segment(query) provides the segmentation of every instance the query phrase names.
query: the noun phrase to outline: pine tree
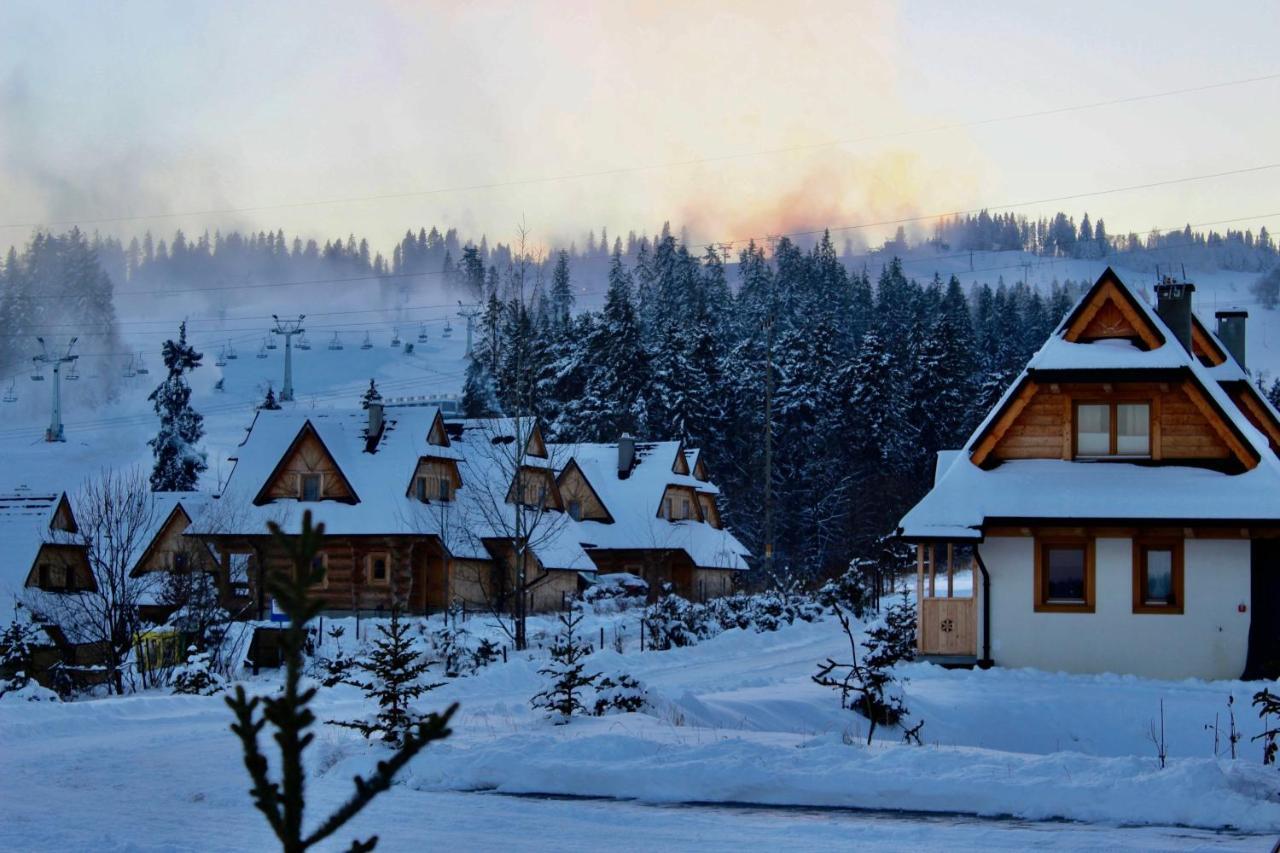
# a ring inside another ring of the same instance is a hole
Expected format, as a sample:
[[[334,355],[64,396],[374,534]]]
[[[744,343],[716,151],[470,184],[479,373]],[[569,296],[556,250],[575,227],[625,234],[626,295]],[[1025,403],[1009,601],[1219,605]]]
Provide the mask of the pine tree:
[[[592,367],[575,417],[582,440],[592,441],[616,440],[622,433],[640,434],[645,427],[646,415],[642,408],[643,393],[648,383],[648,366],[641,340],[641,331],[631,293],[631,277],[623,264],[620,254],[615,253],[612,260],[605,306],[588,348],[588,359]]]
[[[531,699],[531,706],[547,710],[549,718],[557,718],[557,724],[568,723],[573,715],[588,713],[588,708],[584,701],[584,691],[595,683],[600,674],[585,674],[585,659],[592,651],[591,644],[578,641],[576,631],[583,618],[581,611],[575,609],[558,617],[561,628],[550,647],[551,661],[537,672],[547,677],[549,684]]]
[[[362,410],[367,410],[372,404],[381,403],[383,398],[376,387],[375,380],[371,377],[369,386],[361,396],[361,406]]]
[[[483,357],[479,357],[476,350],[469,359],[464,381],[461,406],[464,417],[475,419],[495,417],[502,413],[497,397],[494,380]]]
[[[186,340],[186,321],[180,325],[178,341],[168,340],[163,347],[163,360],[168,372],[167,377],[149,396],[161,421],[159,433],[147,443],[152,447],[156,462],[149,482],[153,491],[194,491],[198,483],[199,476],[207,467],[206,454],[195,446],[203,435],[203,417],[189,406],[191,391],[184,375],[200,366],[202,356]]]
[[[571,319],[574,302],[574,298],[570,281],[570,274],[568,253],[562,250],[558,253],[555,267],[553,271],[549,311],[552,324],[554,328],[562,329],[568,325]]]
[[[286,852],[300,853],[329,838],[381,793],[388,790],[396,774],[429,743],[449,737],[448,723],[456,711],[456,703],[440,714],[433,714],[413,729],[390,757],[379,763],[370,777],[355,776],[352,796],[308,834],[303,832],[306,774],[302,756],[315,737],[308,730],[317,719],[309,707],[319,688],[302,688],[304,649],[310,635],[309,624],[321,611],[324,603],[310,596],[314,586],[323,582],[325,569],[314,562],[324,543],[324,524],[313,525],[310,510],[304,512],[298,535],[289,536],[274,522],[267,523],[274,547],[289,558],[293,572],[272,572],[267,580],[271,595],[289,619],[281,637],[285,668],[284,686],[281,695],[249,698],[241,685],[226,701],[236,717],[231,729],[241,741],[245,765],[253,784],[250,791],[255,808],[262,812]],[[269,722],[274,730],[272,739],[280,748],[280,781],[270,779],[268,760],[258,738]],[[364,841],[354,840],[349,850],[366,853],[376,847],[377,835]]]
[[[261,410],[273,411],[282,409],[274,394],[273,387],[269,384],[266,396],[259,408]]]
[[[328,720],[330,724],[355,729],[367,738],[377,736],[393,746],[400,746],[418,726],[425,724],[430,718],[412,711],[409,704],[425,693],[438,687],[443,683],[425,683],[421,679],[433,664],[414,649],[408,623],[401,619],[402,607],[399,596],[393,594],[388,625],[377,625],[381,637],[375,641],[373,650],[367,659],[354,661],[354,668],[367,674],[368,678],[347,677],[343,682],[363,691],[368,699],[376,701],[379,711],[372,721],[342,721]]]

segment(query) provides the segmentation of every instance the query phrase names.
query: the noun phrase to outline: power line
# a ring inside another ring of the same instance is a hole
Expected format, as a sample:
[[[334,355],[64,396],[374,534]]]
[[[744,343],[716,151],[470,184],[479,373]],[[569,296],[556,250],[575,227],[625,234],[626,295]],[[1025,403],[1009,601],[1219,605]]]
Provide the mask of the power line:
[[[1258,76],[1104,100],[924,127],[834,139],[819,142],[711,156],[548,176],[449,186],[402,192],[233,207],[136,215],[123,215],[42,222],[27,222],[0,224],[0,229],[30,228],[104,224],[201,216],[223,215],[414,198],[453,193],[509,188],[621,175],[814,150],[877,141],[938,133],[1154,100],[1276,80],[1280,78],[1280,72]]]

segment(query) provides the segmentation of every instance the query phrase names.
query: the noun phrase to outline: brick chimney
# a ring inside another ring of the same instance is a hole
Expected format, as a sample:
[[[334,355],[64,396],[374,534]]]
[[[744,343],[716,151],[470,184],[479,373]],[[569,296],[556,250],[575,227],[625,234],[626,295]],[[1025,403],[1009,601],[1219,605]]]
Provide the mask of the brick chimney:
[[[635,439],[628,434],[623,434],[618,441],[618,479],[627,479],[634,465],[635,453]]]
[[[1248,316],[1248,310],[1241,308],[1230,308],[1217,311],[1215,315],[1217,326],[1216,331],[1218,336],[1226,348],[1242,369],[1247,369],[1246,362],[1246,323]]]
[[[1187,352],[1192,352],[1192,295],[1195,289],[1194,283],[1180,282],[1167,276],[1155,287],[1157,298],[1157,312]]]

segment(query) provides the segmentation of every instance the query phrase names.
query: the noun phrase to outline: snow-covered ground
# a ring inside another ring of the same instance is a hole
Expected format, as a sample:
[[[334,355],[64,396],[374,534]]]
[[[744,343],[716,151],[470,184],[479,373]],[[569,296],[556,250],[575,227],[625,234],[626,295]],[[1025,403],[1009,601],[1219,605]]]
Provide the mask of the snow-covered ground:
[[[867,748],[862,722],[809,677],[820,658],[846,655],[845,641],[834,620],[788,626],[775,633],[732,630],[690,648],[639,653],[635,611],[585,620],[583,635],[607,647],[588,658],[588,671],[626,670],[648,686],[655,706],[648,712],[581,719],[556,727],[528,705],[541,685],[542,649],[449,682],[423,698],[424,709],[461,702],[451,738],[420,755],[391,792],[375,802],[344,837],[378,830],[385,849],[599,849],[606,837],[615,849],[813,849],[820,846],[1007,848],[1053,845],[1071,848],[1266,849],[1280,829],[1280,772],[1261,766],[1259,745],[1248,740],[1261,729],[1247,704],[1256,686],[1240,683],[1160,682],[1117,676],[1074,676],[1028,671],[953,672],[923,664],[906,666],[906,696],[914,717],[925,720],[923,746],[904,746],[891,728]],[[238,748],[222,698],[152,695],[64,704],[0,703],[0,842],[11,849],[246,850],[269,846],[266,825],[249,804]],[[352,774],[366,772],[383,751],[349,730],[321,726],[310,756],[312,817],[345,797]],[[320,691],[319,718],[351,718],[368,712],[357,690],[341,687]],[[1160,770],[1148,734],[1163,699],[1170,762]],[[1226,699],[1233,694],[1242,737],[1239,760],[1226,758]],[[483,616],[466,623],[474,636],[500,636]],[[530,634],[543,642],[553,623],[540,616]],[[279,675],[264,672],[253,686],[269,690]],[[615,628],[626,636],[624,655],[612,650]],[[1213,758],[1215,714],[1224,733]]]

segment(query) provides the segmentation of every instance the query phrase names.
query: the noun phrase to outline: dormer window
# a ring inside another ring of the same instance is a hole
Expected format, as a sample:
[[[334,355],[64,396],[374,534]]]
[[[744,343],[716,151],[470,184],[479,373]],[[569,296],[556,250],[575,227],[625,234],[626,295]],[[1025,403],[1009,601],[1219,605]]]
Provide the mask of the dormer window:
[[[322,490],[322,475],[317,473],[301,474],[300,483],[300,500],[307,502],[320,501]]]
[[[1075,457],[1087,459],[1118,457],[1141,458],[1151,456],[1151,407],[1148,401],[1136,402],[1079,402],[1075,408]]]
[[[415,482],[416,490],[416,496],[417,500],[424,503],[428,501],[428,492],[427,477],[418,477]]]
[[[568,515],[575,521],[581,521],[582,516],[581,509],[581,501],[573,500],[568,501]]]

